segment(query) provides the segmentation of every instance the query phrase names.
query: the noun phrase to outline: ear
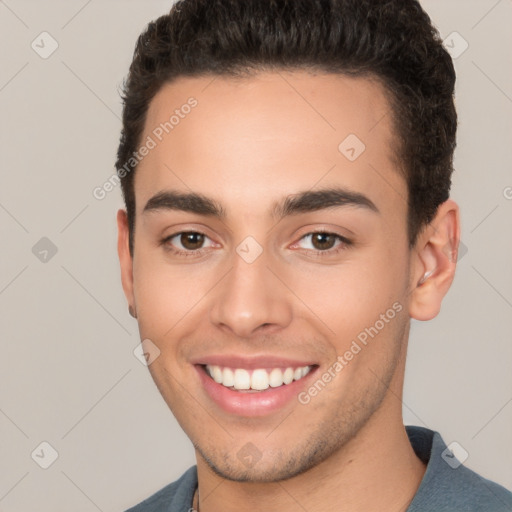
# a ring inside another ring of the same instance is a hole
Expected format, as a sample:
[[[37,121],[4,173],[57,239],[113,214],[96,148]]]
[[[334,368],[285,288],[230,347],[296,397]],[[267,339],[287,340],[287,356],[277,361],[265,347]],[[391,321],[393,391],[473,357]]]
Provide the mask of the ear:
[[[411,318],[423,321],[430,320],[437,316],[441,308],[441,303],[453,281],[455,273],[460,236],[460,215],[458,206],[453,200],[449,199],[439,206],[435,217],[421,233],[413,251],[410,280],[411,299],[409,303],[409,314]]]
[[[135,305],[133,290],[133,260],[129,248],[129,235],[128,220],[126,210],[120,209],[117,213],[118,239],[118,253],[121,270],[121,279],[124,292],[129,305],[130,312],[135,312]],[[132,314],[134,317],[135,313]]]

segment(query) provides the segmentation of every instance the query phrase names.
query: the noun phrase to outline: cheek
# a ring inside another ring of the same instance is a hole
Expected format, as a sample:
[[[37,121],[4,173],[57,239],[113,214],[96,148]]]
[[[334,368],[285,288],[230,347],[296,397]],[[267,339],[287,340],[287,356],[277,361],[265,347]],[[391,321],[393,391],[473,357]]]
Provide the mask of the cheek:
[[[292,273],[288,278],[294,285],[294,291],[307,307],[302,313],[315,324],[318,331],[325,333],[325,341],[330,344],[330,358],[333,365],[338,357],[342,358],[343,371],[332,372],[336,375],[334,389],[339,385],[344,386],[351,381],[351,386],[360,379],[373,379],[366,368],[372,368],[378,373],[389,364],[393,364],[389,359],[390,355],[396,354],[401,344],[404,326],[408,321],[405,299],[406,278],[402,256],[397,254],[396,247],[393,251],[385,248],[368,250],[346,260],[342,265],[332,266],[318,266],[308,271],[295,268],[293,272],[296,278],[292,280]],[[364,382],[360,382],[361,386],[365,387]]]
[[[139,257],[134,265],[134,293],[139,326],[142,336],[158,339],[171,335],[172,329],[192,311],[194,307],[206,293],[208,282],[204,276],[198,275],[191,265],[170,265],[162,261],[160,257],[153,255],[149,257]]]
[[[346,260],[343,264],[332,266],[327,265],[305,266],[288,270],[289,274],[283,280],[293,283],[293,292],[300,298],[307,310],[319,320],[323,321],[330,331],[329,337],[345,336],[349,334],[356,334],[357,330],[372,324],[396,302],[403,298],[404,282],[403,272],[396,263],[391,262],[385,258],[378,258],[374,251],[371,258],[360,257]]]

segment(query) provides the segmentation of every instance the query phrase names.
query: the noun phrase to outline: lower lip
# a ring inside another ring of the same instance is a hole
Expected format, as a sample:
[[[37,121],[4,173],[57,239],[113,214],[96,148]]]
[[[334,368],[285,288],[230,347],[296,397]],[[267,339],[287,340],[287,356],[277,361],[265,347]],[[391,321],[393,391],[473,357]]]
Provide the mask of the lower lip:
[[[267,390],[256,392],[241,392],[233,390],[215,382],[212,378],[208,376],[203,366],[196,364],[196,369],[203,386],[210,398],[225,411],[232,414],[249,417],[264,416],[281,409],[288,403],[297,398],[298,395],[305,387],[306,382],[315,371],[316,367],[311,370],[306,376],[289,384],[274,388],[269,387]]]

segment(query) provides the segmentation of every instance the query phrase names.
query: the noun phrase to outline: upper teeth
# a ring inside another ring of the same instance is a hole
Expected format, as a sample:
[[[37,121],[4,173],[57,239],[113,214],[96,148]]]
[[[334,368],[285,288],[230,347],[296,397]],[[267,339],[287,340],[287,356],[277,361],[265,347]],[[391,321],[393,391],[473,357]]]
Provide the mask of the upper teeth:
[[[214,381],[227,387],[233,387],[238,390],[246,390],[250,389],[257,390],[264,390],[269,387],[278,387],[284,384],[290,384],[292,381],[300,379],[309,373],[311,366],[307,366],[295,368],[289,367],[284,370],[280,368],[275,368],[268,371],[265,369],[257,369],[250,371],[243,369],[222,368],[215,365],[206,365],[207,372],[212,377]]]

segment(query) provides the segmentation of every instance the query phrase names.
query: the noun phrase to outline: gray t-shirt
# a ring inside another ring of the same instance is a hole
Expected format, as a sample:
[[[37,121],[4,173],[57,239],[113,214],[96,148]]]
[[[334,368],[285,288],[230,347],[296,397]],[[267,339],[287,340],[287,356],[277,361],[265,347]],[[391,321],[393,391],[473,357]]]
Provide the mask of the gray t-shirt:
[[[428,466],[416,494],[407,511],[408,512],[512,512],[512,493],[496,483],[486,479],[459,463],[447,447],[439,433],[422,427],[406,426],[406,430],[415,453]],[[168,485],[138,505],[125,512],[186,512],[192,509],[192,500],[197,484],[197,471],[195,465],[186,471],[178,480]]]

